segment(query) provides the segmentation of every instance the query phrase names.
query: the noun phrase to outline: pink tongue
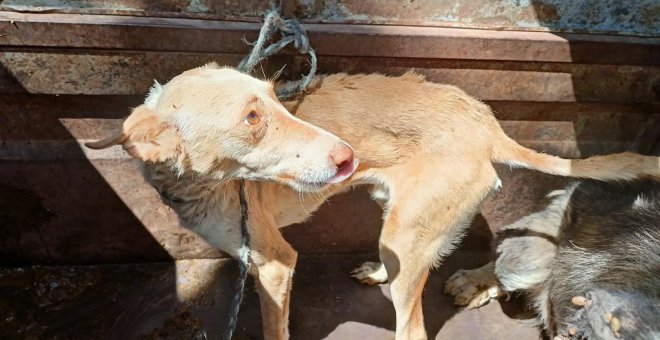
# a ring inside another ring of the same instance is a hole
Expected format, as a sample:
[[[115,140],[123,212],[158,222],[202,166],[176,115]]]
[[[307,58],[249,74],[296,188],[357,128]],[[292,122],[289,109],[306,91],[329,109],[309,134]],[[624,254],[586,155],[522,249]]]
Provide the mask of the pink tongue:
[[[357,161],[353,160],[348,165],[341,168],[331,179],[327,181],[328,184],[332,184],[341,182],[351,176],[355,170]]]

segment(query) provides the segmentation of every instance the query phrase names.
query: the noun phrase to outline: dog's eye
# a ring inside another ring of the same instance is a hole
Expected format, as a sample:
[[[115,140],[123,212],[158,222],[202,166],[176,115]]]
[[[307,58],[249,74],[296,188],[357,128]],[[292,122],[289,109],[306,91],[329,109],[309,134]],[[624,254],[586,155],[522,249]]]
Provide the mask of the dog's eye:
[[[244,124],[249,125],[255,125],[259,123],[260,122],[260,118],[256,112],[252,111],[246,116],[246,117],[243,122]]]

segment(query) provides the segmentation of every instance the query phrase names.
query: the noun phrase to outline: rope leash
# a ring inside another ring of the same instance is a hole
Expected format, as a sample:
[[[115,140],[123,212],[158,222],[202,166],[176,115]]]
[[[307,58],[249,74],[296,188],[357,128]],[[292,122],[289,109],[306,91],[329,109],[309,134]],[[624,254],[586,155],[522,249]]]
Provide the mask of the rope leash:
[[[316,73],[317,63],[317,58],[315,52],[311,47],[306,33],[300,24],[296,19],[291,19],[285,20],[281,18],[276,9],[272,9],[267,12],[257,41],[253,43],[253,47],[251,51],[239,64],[238,69],[246,73],[251,73],[258,63],[278,52],[293,42],[295,48],[302,54],[308,54],[310,58],[310,72],[298,82],[290,82],[277,89],[276,94],[280,100],[285,100],[298,95],[304,91],[307,87]],[[283,38],[264,49],[263,46],[278,29],[281,33]]]
[[[223,339],[227,340],[231,340],[238,319],[238,315],[242,301],[245,282],[247,278],[249,263],[249,255],[250,251],[249,247],[250,243],[250,236],[248,230],[248,207],[244,187],[244,180],[239,180],[239,201],[241,213],[241,224],[240,228],[241,232],[241,248],[239,252],[239,272],[238,279],[235,286],[235,291],[229,315],[228,324],[224,334]]]
[[[250,74],[259,63],[281,50],[292,42],[295,48],[302,54],[309,54],[311,64],[309,73],[297,82],[288,82],[275,91],[281,101],[298,95],[305,90],[316,73],[317,63],[316,54],[309,44],[309,40],[305,31],[296,19],[283,20],[274,8],[267,11],[259,36],[251,51],[239,64],[238,70]],[[238,315],[243,297],[243,292],[249,268],[250,238],[248,227],[248,206],[245,191],[245,181],[241,179],[239,183],[239,200],[241,212],[241,246],[239,254],[239,273],[235,288],[236,292],[232,301],[228,323],[223,339],[231,340],[238,319]],[[271,39],[273,33],[279,29],[283,38],[264,49],[264,44]]]

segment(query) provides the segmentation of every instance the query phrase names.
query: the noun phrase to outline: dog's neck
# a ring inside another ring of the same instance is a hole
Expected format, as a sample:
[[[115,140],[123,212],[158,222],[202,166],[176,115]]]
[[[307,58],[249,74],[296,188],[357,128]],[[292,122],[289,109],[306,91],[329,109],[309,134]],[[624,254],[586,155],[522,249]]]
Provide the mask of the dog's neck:
[[[150,163],[142,165],[145,177],[161,196],[163,202],[174,209],[183,223],[189,228],[194,229],[206,223],[210,219],[216,220],[221,216],[226,216],[221,220],[238,218],[240,214],[238,202],[238,185],[233,181],[220,181],[201,174],[189,171],[179,175],[165,163]]]
[[[164,202],[174,209],[185,226],[195,230],[202,228],[211,228],[217,230],[238,226],[240,219],[240,210],[238,198],[239,182],[233,179],[221,180],[193,172],[187,172],[179,175],[167,165],[160,163],[156,164],[150,163],[143,166],[145,177],[161,196]],[[332,193],[298,193],[284,185],[272,182],[263,182],[247,181],[245,188],[250,211],[266,211],[270,213],[275,224],[280,227],[305,221]]]

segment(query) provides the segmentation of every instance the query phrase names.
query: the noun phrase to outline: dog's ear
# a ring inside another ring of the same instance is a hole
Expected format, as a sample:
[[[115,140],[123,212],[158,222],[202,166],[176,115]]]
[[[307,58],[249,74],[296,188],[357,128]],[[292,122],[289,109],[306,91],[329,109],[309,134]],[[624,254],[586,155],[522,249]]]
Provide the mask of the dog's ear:
[[[180,151],[180,140],[178,131],[174,125],[163,121],[160,116],[148,108],[143,105],[134,109],[130,116],[123,123],[122,130],[107,138],[95,142],[91,142],[84,144],[91,149],[103,149],[114,145],[121,144],[126,151],[133,157],[142,161],[161,162],[176,157]]]

